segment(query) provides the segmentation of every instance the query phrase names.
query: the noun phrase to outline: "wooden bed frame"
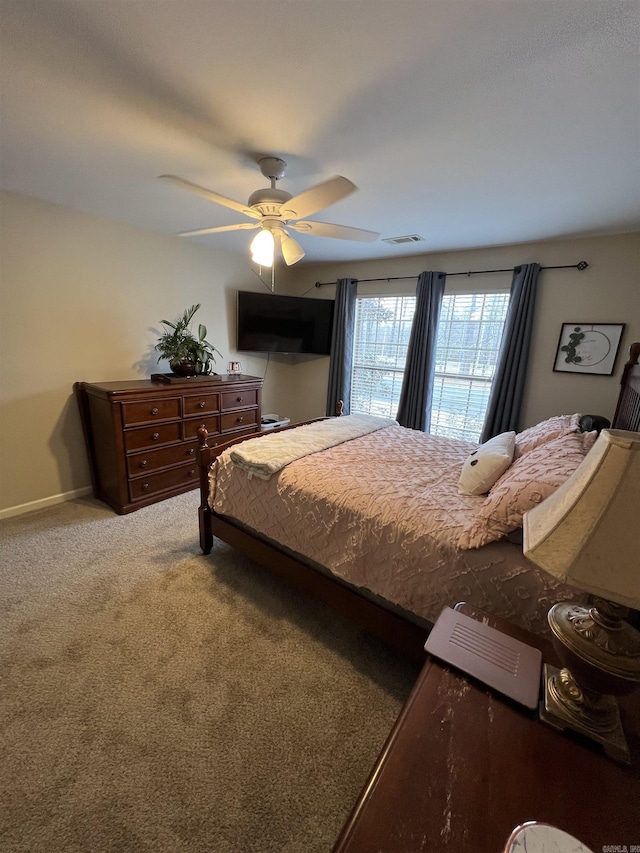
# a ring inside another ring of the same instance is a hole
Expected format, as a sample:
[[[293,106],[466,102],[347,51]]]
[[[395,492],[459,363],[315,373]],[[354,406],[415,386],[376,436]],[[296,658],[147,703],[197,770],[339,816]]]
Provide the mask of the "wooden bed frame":
[[[423,647],[430,625],[423,620],[364,596],[360,590],[321,570],[303,558],[245,529],[238,523],[211,510],[208,503],[209,489],[208,473],[212,462],[227,448],[248,438],[244,436],[222,443],[208,443],[207,429],[201,428],[198,432],[199,444],[198,457],[201,500],[199,510],[200,545],[204,554],[210,554],[214,536],[229,544],[264,567],[287,580],[398,650],[419,665],[423,662],[425,653]],[[620,392],[612,424],[613,428],[640,431],[640,342],[631,345],[629,359],[623,369]],[[274,432],[295,428],[296,424],[269,431]]]
[[[620,383],[621,387],[612,424],[614,428],[636,431],[640,431],[640,342],[635,342],[630,347],[629,358],[624,367]]]

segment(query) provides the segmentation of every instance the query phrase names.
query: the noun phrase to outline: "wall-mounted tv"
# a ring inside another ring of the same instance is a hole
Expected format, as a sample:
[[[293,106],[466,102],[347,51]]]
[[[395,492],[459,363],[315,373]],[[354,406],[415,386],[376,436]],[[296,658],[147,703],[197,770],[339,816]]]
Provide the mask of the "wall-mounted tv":
[[[330,354],[334,306],[333,300],[288,296],[249,291],[237,291],[237,351],[243,351],[316,354],[325,355]]]

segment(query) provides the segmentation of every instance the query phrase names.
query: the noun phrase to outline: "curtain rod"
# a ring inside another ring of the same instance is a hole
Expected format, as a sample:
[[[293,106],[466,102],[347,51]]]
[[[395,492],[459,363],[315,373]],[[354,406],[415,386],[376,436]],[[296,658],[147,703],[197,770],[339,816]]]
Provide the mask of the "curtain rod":
[[[506,269],[478,270],[463,272],[446,273],[447,277],[463,275],[469,276],[479,274],[494,273],[513,272],[514,268],[508,268]],[[409,276],[388,277],[368,279],[356,279],[360,283],[368,283],[372,282],[404,280],[417,278],[416,274]],[[580,261],[579,263],[570,265],[542,266],[540,270],[574,268],[581,271],[585,269],[590,265],[585,261]],[[314,287],[319,287],[337,284],[334,280],[333,282],[316,282]]]

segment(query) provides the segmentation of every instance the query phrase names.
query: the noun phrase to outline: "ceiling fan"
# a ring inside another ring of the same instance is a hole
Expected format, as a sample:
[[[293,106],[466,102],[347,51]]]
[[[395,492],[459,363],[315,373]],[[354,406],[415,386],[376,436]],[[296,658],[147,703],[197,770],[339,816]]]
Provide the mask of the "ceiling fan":
[[[364,229],[315,221],[308,221],[304,218],[342,199],[357,189],[352,182],[341,176],[336,176],[294,196],[287,192],[276,188],[276,182],[284,176],[286,169],[286,162],[276,157],[260,158],[259,163],[262,174],[271,180],[271,187],[256,190],[249,198],[246,205],[174,175],[161,175],[160,177],[216,203],[235,210],[257,221],[183,232],[179,236],[196,236],[236,230],[261,229],[251,243],[252,259],[261,266],[270,267],[273,263],[275,245],[279,244],[286,264],[291,265],[302,259],[305,253],[300,245],[291,237],[289,230],[325,237],[366,242],[371,242],[380,237],[378,233]]]

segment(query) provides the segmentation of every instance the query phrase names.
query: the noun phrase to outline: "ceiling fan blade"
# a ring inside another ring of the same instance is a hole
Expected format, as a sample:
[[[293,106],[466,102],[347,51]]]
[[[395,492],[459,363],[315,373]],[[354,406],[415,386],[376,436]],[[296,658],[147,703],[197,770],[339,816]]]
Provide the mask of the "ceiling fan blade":
[[[290,266],[296,263],[304,257],[305,253],[301,246],[284,230],[281,237],[281,244],[282,254],[286,264]]]
[[[255,229],[261,226],[257,223],[241,223],[239,224],[201,229],[184,232],[181,232],[177,235],[183,237],[203,235],[238,230]]]
[[[228,198],[206,188],[174,175],[167,174],[161,175],[158,178],[170,181],[180,187],[196,194],[210,201],[235,210],[255,219],[259,219],[260,215],[253,210],[247,205]]]
[[[373,242],[380,236],[378,232],[347,226],[314,221],[301,221],[294,223],[288,223],[287,227],[298,231],[301,233],[307,233],[317,236],[364,242]]]
[[[345,197],[358,188],[350,181],[342,176],[336,176],[291,198],[280,207],[280,214],[285,219],[298,219],[312,214],[331,205]]]

